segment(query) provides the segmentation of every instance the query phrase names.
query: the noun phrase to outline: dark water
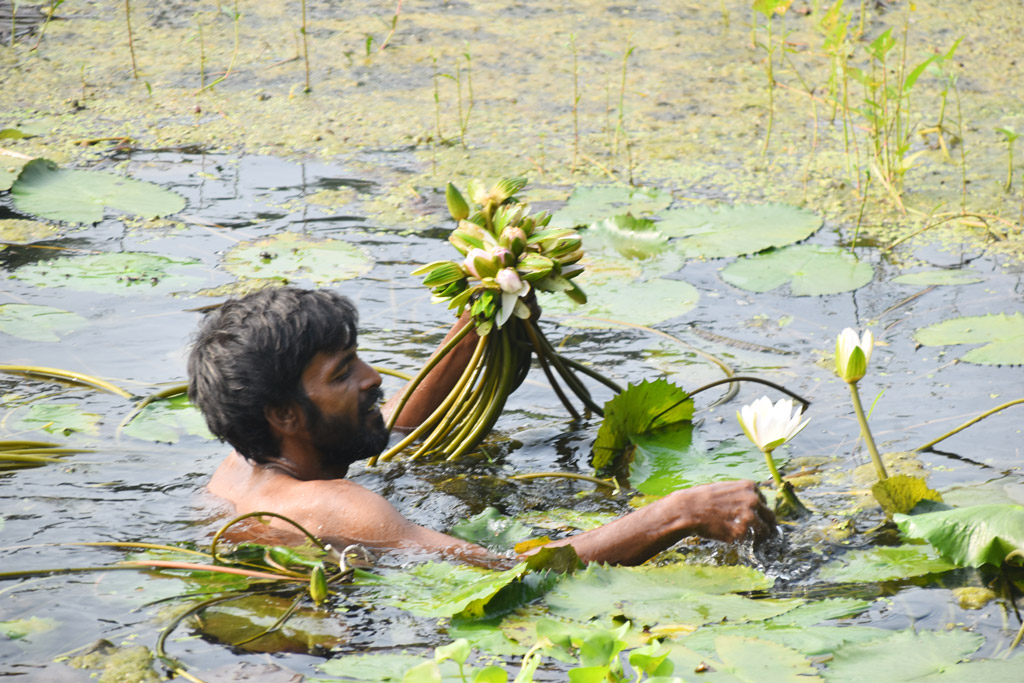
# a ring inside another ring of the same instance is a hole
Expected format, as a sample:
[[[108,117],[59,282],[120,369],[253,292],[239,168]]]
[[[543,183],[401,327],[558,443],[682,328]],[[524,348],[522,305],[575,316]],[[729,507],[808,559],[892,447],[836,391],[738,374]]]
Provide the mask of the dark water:
[[[133,176],[173,188],[188,198],[185,223],[165,228],[130,228],[114,217],[50,244],[79,250],[142,251],[202,260],[202,281],[182,292],[168,286],[139,285],[119,294],[97,294],[60,286],[34,287],[10,277],[3,282],[0,301],[51,305],[81,314],[91,324],[52,344],[0,335],[2,363],[52,366],[103,376],[143,396],[158,384],[184,381],[188,341],[202,314],[191,310],[220,300],[192,296],[189,292],[234,281],[220,266],[220,256],[237,241],[289,231],[348,240],[367,249],[377,265],[363,278],[333,285],[356,302],[362,315],[361,354],[371,363],[413,372],[447,328],[447,315],[409,273],[414,265],[452,256],[444,236],[443,195],[425,191],[421,208],[435,217],[431,229],[416,232],[366,219],[360,204],[380,191],[372,178],[349,176],[343,167],[262,157],[135,155],[127,167]],[[919,289],[887,282],[900,269],[867,249],[862,254],[877,268],[874,283],[848,294],[794,299],[779,292],[757,295],[732,288],[716,277],[722,262],[689,263],[676,275],[700,289],[701,301],[692,312],[657,327],[725,360],[739,372],[772,379],[813,400],[810,425],[789,448],[790,458],[812,457],[829,471],[844,471],[867,462],[845,386],[833,376],[830,356],[838,330],[870,325],[885,344],[875,348],[869,376],[860,384],[866,406],[880,396],[870,422],[883,452],[912,449],[985,409],[1020,396],[1024,370],[955,363],[962,349],[915,348],[912,330],[948,317],[1022,310],[1022,267],[954,248],[924,248],[916,257],[944,268],[968,261],[985,279],[980,284],[936,288],[906,302]],[[114,436],[131,403],[114,395],[2,375],[4,439],[22,438],[11,431],[21,399],[73,404],[103,416],[97,437],[70,435],[66,441],[95,448],[62,464],[0,474],[0,571],[100,565],[125,559],[121,550],[50,546],[75,541],[138,541],[206,544],[226,513],[202,488],[226,450],[222,444],[188,436],[171,445]],[[356,473],[356,480],[384,493],[414,521],[443,530],[491,502],[511,511],[571,503],[588,485],[546,480],[493,486],[493,479],[469,477],[435,486],[460,475],[496,476],[543,470],[588,471],[589,447],[597,422],[572,423],[537,371],[511,401],[485,454],[456,465],[391,465]],[[160,629],[159,606],[142,608],[145,603],[182,592],[179,582],[135,572],[109,572],[0,582],[0,621],[41,617],[59,621],[58,628],[17,641],[0,640],[0,673],[28,680],[88,680],[88,674],[50,661],[100,638],[152,646]],[[958,502],[1024,501],[1019,407],[982,423],[921,456],[933,488],[980,487],[950,494]],[[889,596],[857,621],[886,628],[942,629],[949,623],[967,624],[990,637],[981,656],[1004,647],[1017,624],[996,601],[980,611],[961,611],[949,594],[953,586],[982,584],[993,577],[961,570],[934,584],[918,581],[860,588],[858,595]],[[721,376],[720,370],[678,345],[640,330],[580,331],[547,322],[548,336],[571,357],[585,359],[622,383],[661,375],[649,359],[652,350],[682,354],[675,380],[689,389]],[[790,547],[761,558],[784,594],[829,595],[812,571],[843,545],[823,540],[823,528],[849,508],[849,478],[808,491],[807,501],[822,512],[821,521],[789,534]],[[447,642],[433,623],[393,610],[356,608],[339,618],[346,642],[339,652],[399,649]],[[298,653],[276,657],[239,653],[179,631],[169,650],[211,681],[245,662],[311,674],[316,657]],[[701,411],[701,434],[709,444],[741,436],[733,413],[765,392],[749,385],[729,404]],[[334,214],[303,200],[318,190],[346,187],[363,194]],[[0,253],[0,268],[6,273],[61,252],[13,247]],[[781,351],[756,351],[699,336],[700,330]],[[623,502],[588,495],[579,506],[621,511]],[[844,237],[828,224],[811,241],[833,245]],[[399,166],[412,161],[390,153],[381,163]],[[868,514],[854,521],[862,530],[880,520]],[[705,393],[698,409],[721,396]]]

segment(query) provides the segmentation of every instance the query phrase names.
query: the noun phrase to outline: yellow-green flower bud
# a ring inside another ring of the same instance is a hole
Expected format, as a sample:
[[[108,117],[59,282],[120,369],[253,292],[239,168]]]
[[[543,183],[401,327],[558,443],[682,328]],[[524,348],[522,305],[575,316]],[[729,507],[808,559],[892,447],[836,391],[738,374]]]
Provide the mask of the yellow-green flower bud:
[[[322,604],[326,599],[328,595],[328,589],[323,564],[318,564],[313,569],[310,576],[309,593],[314,602],[318,605]]]
[[[460,192],[453,184],[449,182],[446,187],[445,196],[448,209],[451,215],[456,221],[460,221],[468,217],[470,212],[468,204]]]

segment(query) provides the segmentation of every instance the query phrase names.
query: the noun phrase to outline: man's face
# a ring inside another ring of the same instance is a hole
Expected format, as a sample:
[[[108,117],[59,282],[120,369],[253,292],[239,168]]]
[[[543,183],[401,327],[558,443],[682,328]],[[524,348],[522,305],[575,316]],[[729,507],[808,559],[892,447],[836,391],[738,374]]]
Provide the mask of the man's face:
[[[388,436],[379,404],[383,396],[380,386],[381,380],[379,374],[359,358],[353,346],[336,352],[321,351],[317,353],[302,374],[302,383],[312,407],[306,411],[307,427],[310,439],[321,455],[323,468],[343,477],[351,463],[380,453],[387,444]]]

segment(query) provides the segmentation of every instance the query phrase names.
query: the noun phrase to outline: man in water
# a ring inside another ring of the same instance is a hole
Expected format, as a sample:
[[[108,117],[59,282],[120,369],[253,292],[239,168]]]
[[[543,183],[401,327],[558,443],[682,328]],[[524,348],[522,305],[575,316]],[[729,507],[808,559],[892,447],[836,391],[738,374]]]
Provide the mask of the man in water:
[[[381,406],[380,375],[356,355],[357,313],[350,301],[332,291],[274,287],[227,302],[203,321],[188,361],[190,399],[202,410],[211,432],[235,448],[213,475],[208,490],[233,504],[238,514],[264,510],[284,515],[338,548],[355,542],[372,549],[391,549],[445,556],[483,565],[502,561],[484,548],[408,521],[385,498],[345,478],[350,464],[382,452],[389,439],[384,420],[392,405]],[[733,481],[682,489],[605,525],[549,544],[573,546],[581,560],[622,564],[639,564],[685,537],[694,535],[729,542],[750,538],[760,540],[775,533],[775,519],[753,481]],[[472,351],[475,335],[471,333],[430,373],[403,408],[395,427],[413,429],[435,409],[455,384]],[[461,319],[449,334],[449,339],[467,320]],[[275,519],[271,525],[294,530]]]

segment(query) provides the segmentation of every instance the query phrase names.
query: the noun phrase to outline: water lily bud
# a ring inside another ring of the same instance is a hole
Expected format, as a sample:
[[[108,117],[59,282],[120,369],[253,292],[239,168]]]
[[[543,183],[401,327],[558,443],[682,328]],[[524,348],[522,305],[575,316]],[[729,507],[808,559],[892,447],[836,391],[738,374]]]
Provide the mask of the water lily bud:
[[[467,189],[473,202],[480,205],[486,204],[489,199],[489,194],[487,190],[479,179],[473,179],[467,182]]]
[[[849,384],[856,384],[866,373],[867,367],[873,348],[874,341],[872,331],[866,330],[860,339],[852,328],[846,328],[837,337],[835,354],[836,370],[839,377]]]
[[[479,248],[472,248],[467,254],[462,264],[463,269],[472,276],[479,278],[481,277],[476,266],[476,260],[479,258],[485,259],[489,258],[489,253]]]
[[[493,278],[499,269],[499,266],[495,258],[487,251],[482,249],[474,248],[468,254],[462,265],[466,271],[478,278]]]
[[[554,266],[554,262],[550,259],[544,256],[530,252],[526,252],[520,258],[518,264],[518,268],[522,275],[527,281],[534,282],[542,279],[548,276]]]
[[[328,593],[328,589],[324,569],[322,564],[318,564],[313,569],[310,576],[309,593],[315,603],[319,605],[326,600]]]
[[[527,242],[527,237],[526,233],[522,228],[515,226],[505,227],[498,241],[501,245],[509,249],[516,255],[521,254]]]
[[[496,274],[495,279],[501,288],[503,292],[516,294],[523,288],[523,283],[517,272],[514,268],[504,268]]]
[[[572,265],[579,261],[583,255],[583,250],[580,248],[561,256],[556,256],[557,261],[564,266]]]
[[[551,257],[558,257],[581,249],[582,245],[582,241],[578,234],[574,234],[559,238],[550,245],[549,249]]]
[[[495,261],[500,265],[506,267],[514,266],[516,263],[516,256],[508,249],[502,246],[492,248],[491,253]]]
[[[449,182],[446,187],[445,196],[448,209],[451,215],[456,221],[460,221],[468,217],[470,212],[468,204],[460,192],[453,184]]]

